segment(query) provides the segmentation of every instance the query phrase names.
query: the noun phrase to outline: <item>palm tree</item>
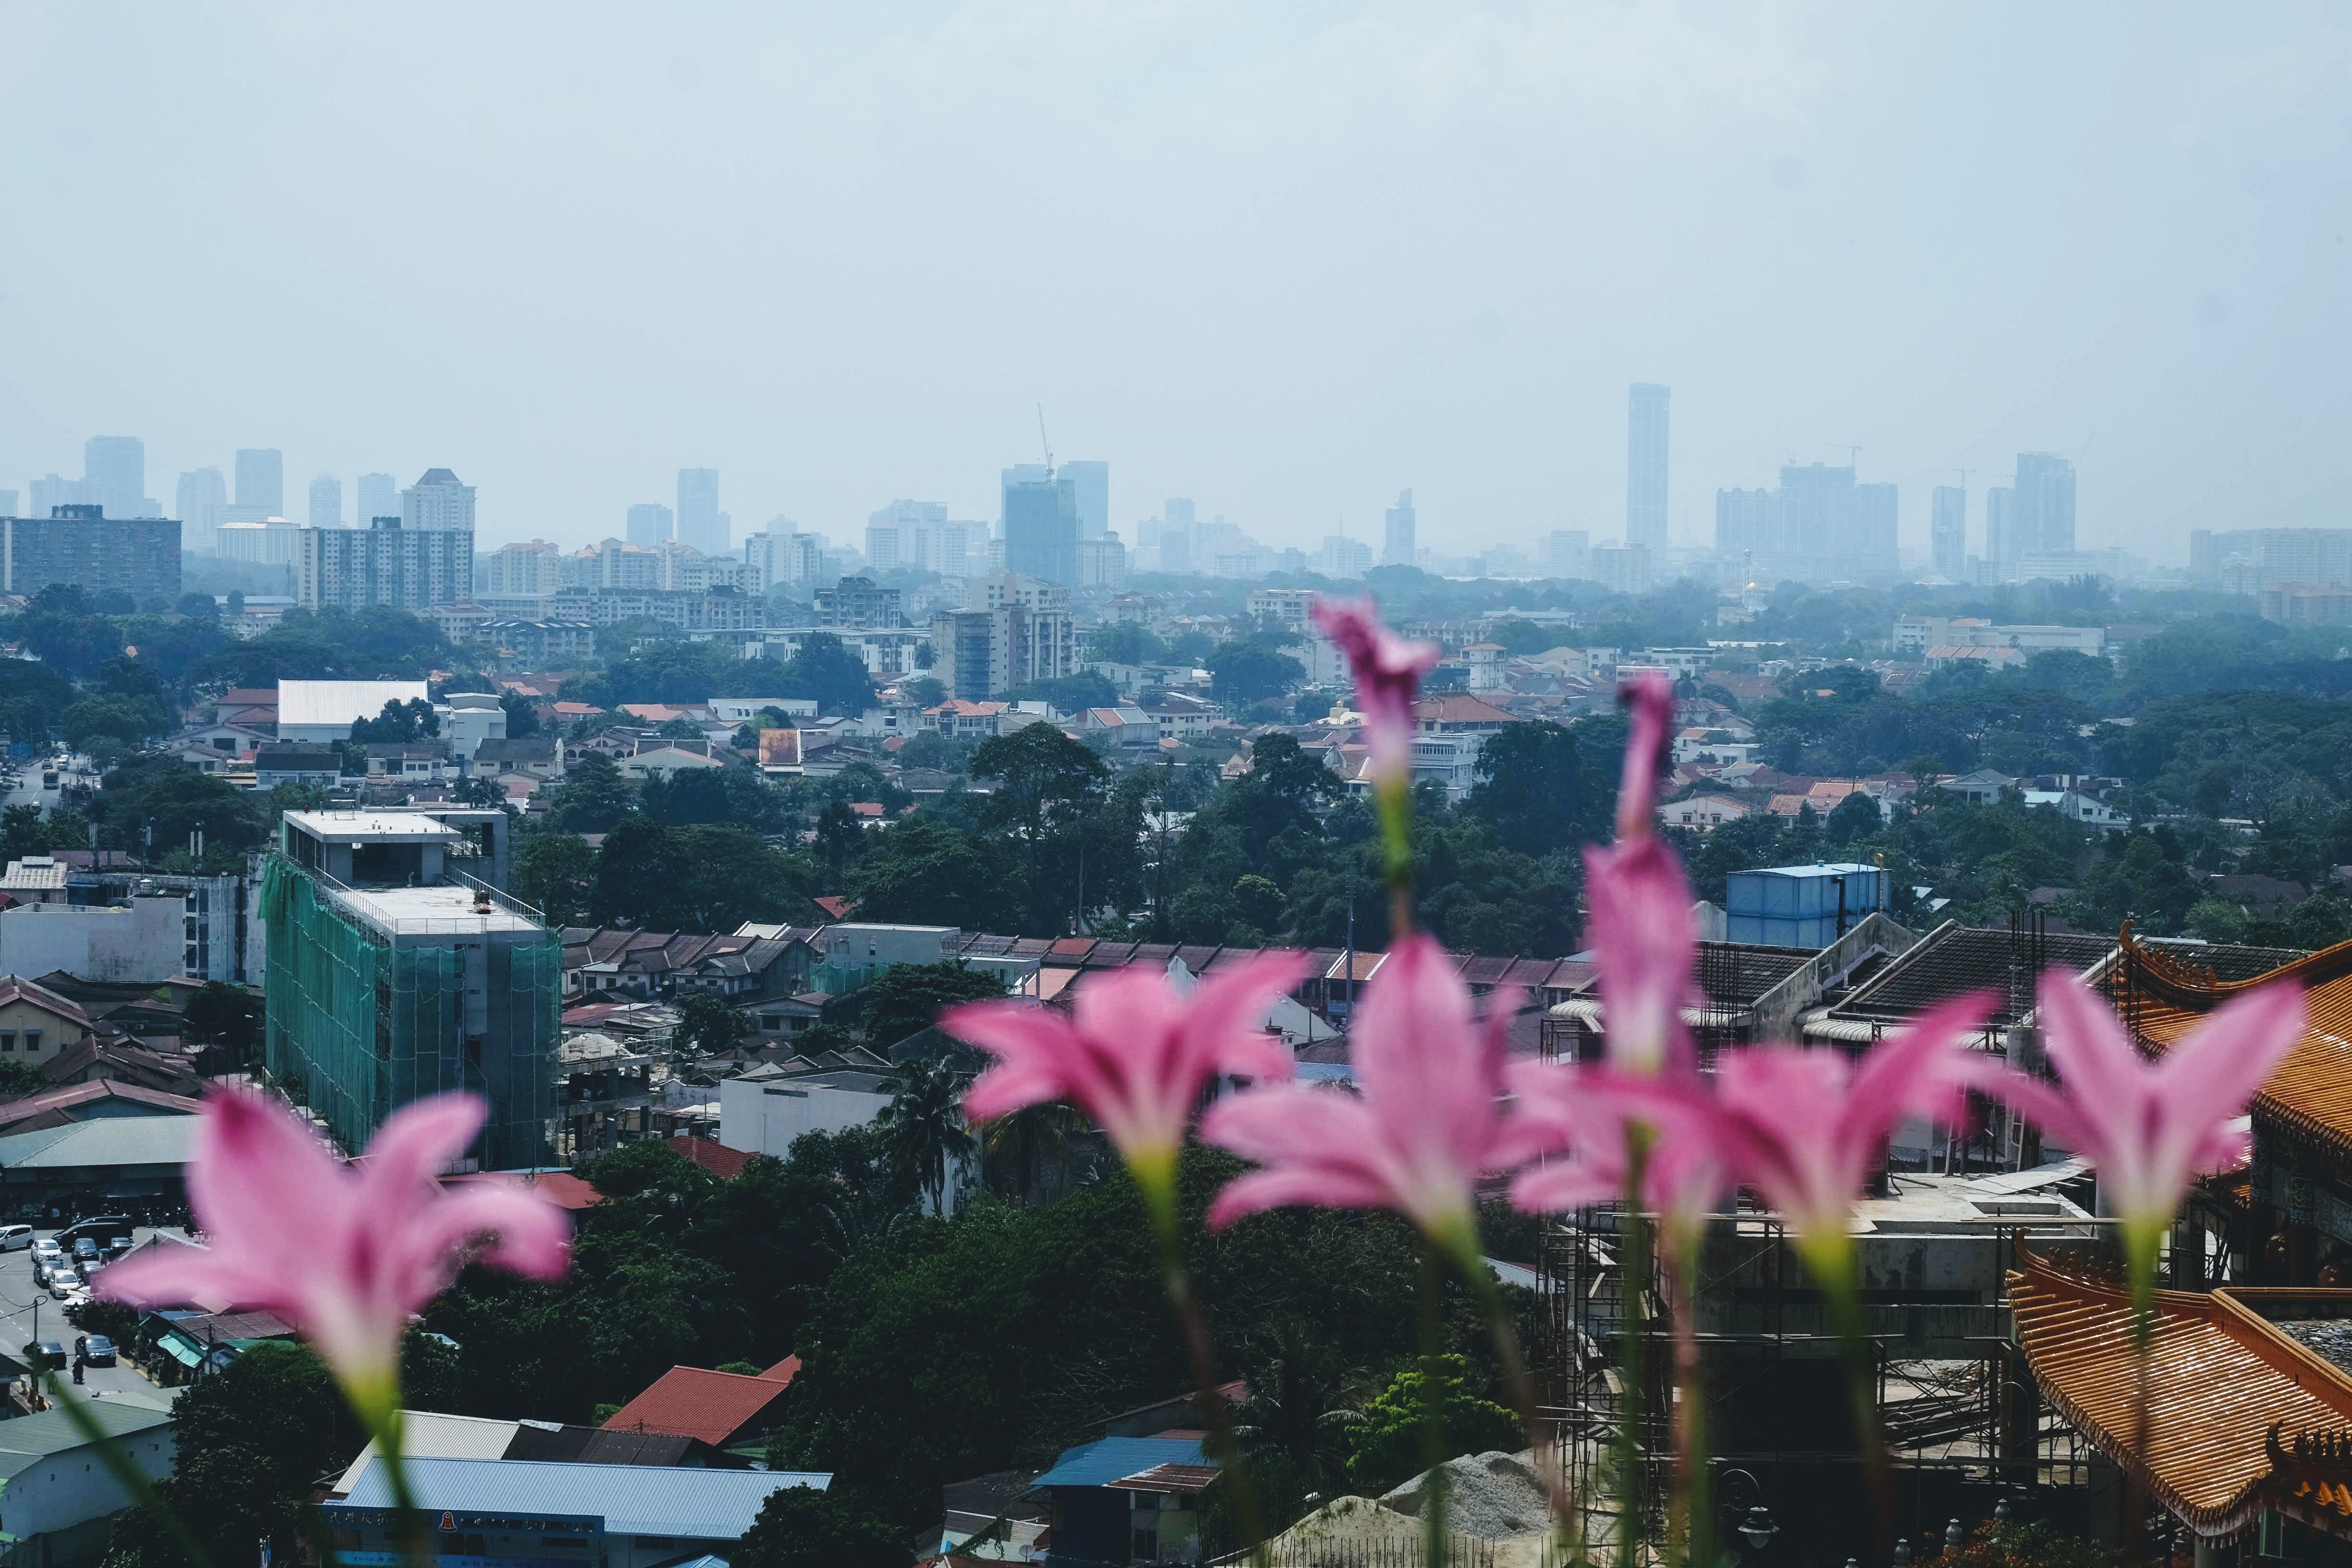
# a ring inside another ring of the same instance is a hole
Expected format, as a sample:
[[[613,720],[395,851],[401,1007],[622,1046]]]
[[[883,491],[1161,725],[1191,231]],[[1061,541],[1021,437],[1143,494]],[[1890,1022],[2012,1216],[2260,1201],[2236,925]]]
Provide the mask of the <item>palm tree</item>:
[[[944,1195],[950,1161],[971,1157],[977,1143],[964,1118],[961,1100],[963,1079],[943,1062],[910,1062],[898,1066],[882,1085],[893,1097],[875,1118],[899,1168],[910,1175],[929,1199],[932,1212],[944,1214]]]
[[[994,1165],[1002,1184],[1016,1201],[1027,1202],[1044,1183],[1049,1171],[1069,1175],[1073,1157],[1087,1142],[1091,1123],[1076,1110],[1062,1102],[1045,1102],[1026,1107],[990,1123],[982,1137],[982,1156]]]

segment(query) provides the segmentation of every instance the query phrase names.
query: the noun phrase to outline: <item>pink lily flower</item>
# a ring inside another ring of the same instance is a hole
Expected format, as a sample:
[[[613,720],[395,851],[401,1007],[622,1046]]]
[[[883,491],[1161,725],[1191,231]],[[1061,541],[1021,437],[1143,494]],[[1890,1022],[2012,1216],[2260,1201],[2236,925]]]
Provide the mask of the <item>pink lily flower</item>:
[[[1434,644],[1401,638],[1382,623],[1371,600],[1319,599],[1309,609],[1318,627],[1348,658],[1360,708],[1365,717],[1370,771],[1376,792],[1403,789],[1408,781],[1415,720],[1413,708],[1421,675],[1438,662],[1443,651]]]
[[[1853,1203],[1871,1177],[1888,1137],[1913,1114],[1949,1121],[1964,1114],[1972,1066],[1961,1039],[1979,1025],[1990,1003],[1984,995],[1967,995],[1940,1005],[1854,1063],[1836,1049],[1765,1044],[1726,1053],[1717,1060],[1712,1094],[1696,1079],[1629,1082],[1624,1092],[1663,1119],[1693,1114],[1715,1127],[1738,1179],[1784,1217],[1808,1263],[1825,1277],[1843,1278],[1851,1250],[1848,1230]]]
[[[1692,893],[1676,855],[1653,833],[1658,759],[1673,720],[1672,689],[1654,673],[1627,682],[1621,692],[1631,711],[1632,724],[1622,763],[1616,843],[1584,849],[1591,934],[1598,952],[1610,1060],[1621,1070],[1639,1076],[1692,1069],[1694,1054],[1681,1011],[1695,989],[1696,935]]]
[[[1208,1213],[1213,1230],[1254,1212],[1290,1205],[1397,1209],[1454,1255],[1475,1261],[1475,1182],[1497,1165],[1502,1123],[1498,1104],[1508,1027],[1517,993],[1497,990],[1480,1020],[1454,963],[1427,935],[1416,933],[1396,942],[1370,982],[1350,1036],[1358,1094],[1292,1084],[1255,1089],[1213,1105],[1202,1121],[1202,1137],[1262,1166],[1225,1185]]]
[[[266,1309],[299,1327],[327,1363],[370,1428],[381,1433],[397,1410],[400,1342],[412,1316],[448,1287],[464,1258],[534,1278],[559,1279],[568,1268],[568,1223],[556,1205],[524,1187],[482,1184],[445,1193],[435,1177],[473,1142],[488,1109],[476,1095],[452,1093],[412,1102],[384,1121],[357,1170],[338,1162],[310,1125],[283,1106],[251,1091],[224,1089],[206,1097],[186,1172],[191,1207],[211,1245],[153,1250],[115,1264],[99,1275],[99,1295],[151,1308],[191,1302]]]
[[[1298,982],[1308,963],[1302,953],[1266,953],[1220,969],[1181,995],[1166,976],[1131,968],[1105,973],[1079,986],[1071,1013],[1018,1001],[969,1003],[942,1013],[940,1027],[994,1054],[999,1060],[971,1084],[963,1100],[967,1114],[976,1121],[991,1121],[1032,1105],[1060,1100],[1072,1100],[1100,1127],[1154,1199],[1172,1195],[1176,1165],[1187,1126],[1211,1080],[1223,1074],[1265,1081],[1289,1079],[1293,1063],[1287,1048],[1259,1029],[1267,1007]]]
[[[1664,1102],[1637,1083],[1628,1091],[1619,1075],[1606,1068],[1520,1062],[1506,1069],[1512,1101],[1499,1164],[1523,1166],[1510,1191],[1514,1205],[1529,1213],[1551,1213],[1622,1200],[1629,1185],[1628,1138],[1635,1127],[1646,1128],[1654,1140],[1643,1163],[1643,1206],[1662,1215],[1670,1238],[1687,1240],[1734,1185],[1725,1156],[1726,1135],[1711,1097],[1694,1089]]]
[[[2265,985],[2229,1001],[2153,1061],[2143,1056],[2110,1009],[2075,976],[2053,969],[2042,980],[2038,1000],[2048,1055],[2062,1077],[2058,1085],[1987,1064],[1975,1084],[2097,1167],[2102,1200],[2122,1222],[2128,1239],[2153,1249],[2200,1173],[2230,1167],[2246,1155],[2247,1135],[2232,1125],[2257,1089],[2304,1036],[2306,1010],[2301,987],[2291,980]]]

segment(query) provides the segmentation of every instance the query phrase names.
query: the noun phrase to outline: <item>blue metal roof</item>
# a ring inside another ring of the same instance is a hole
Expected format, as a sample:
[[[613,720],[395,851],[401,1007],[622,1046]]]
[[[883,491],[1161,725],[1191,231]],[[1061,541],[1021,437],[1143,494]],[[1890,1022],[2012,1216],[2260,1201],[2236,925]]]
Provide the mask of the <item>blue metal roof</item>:
[[[831,1474],[419,1457],[405,1461],[416,1504],[428,1510],[487,1513],[516,1512],[602,1516],[606,1532],[713,1541],[739,1541],[772,1492],[792,1486],[829,1488]],[[384,1467],[379,1459],[371,1461],[341,1502],[352,1507],[391,1507],[394,1500]]]
[[[1884,868],[1874,865],[1857,863],[1814,863],[1790,866],[1749,868],[1733,874],[1743,876],[1769,876],[1801,879],[1834,877],[1880,871]]]
[[[1131,1437],[1108,1437],[1063,1451],[1051,1469],[1033,1483],[1038,1487],[1098,1487],[1162,1464],[1201,1466],[1208,1463],[1202,1442],[1192,1439]]]

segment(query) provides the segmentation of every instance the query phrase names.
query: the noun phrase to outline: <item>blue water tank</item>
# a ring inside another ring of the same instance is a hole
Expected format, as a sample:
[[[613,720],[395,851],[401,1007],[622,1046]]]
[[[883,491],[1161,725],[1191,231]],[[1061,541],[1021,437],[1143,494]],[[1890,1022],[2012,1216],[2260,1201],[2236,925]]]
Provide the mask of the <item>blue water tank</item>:
[[[1754,869],[1729,874],[1727,888],[1727,937],[1730,942],[1814,949],[1826,948],[1872,910],[1887,907],[1887,873],[1878,866],[1855,863],[1815,864]]]

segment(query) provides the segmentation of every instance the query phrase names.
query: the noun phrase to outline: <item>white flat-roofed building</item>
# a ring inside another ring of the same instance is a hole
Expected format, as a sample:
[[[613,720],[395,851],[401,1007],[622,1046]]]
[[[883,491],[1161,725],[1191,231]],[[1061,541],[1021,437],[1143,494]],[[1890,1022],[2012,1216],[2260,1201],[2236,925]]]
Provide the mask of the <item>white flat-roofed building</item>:
[[[350,739],[352,725],[360,719],[374,719],[387,702],[429,700],[427,683],[422,680],[365,680],[334,681],[281,680],[278,684],[278,737],[281,742],[329,742]]]

